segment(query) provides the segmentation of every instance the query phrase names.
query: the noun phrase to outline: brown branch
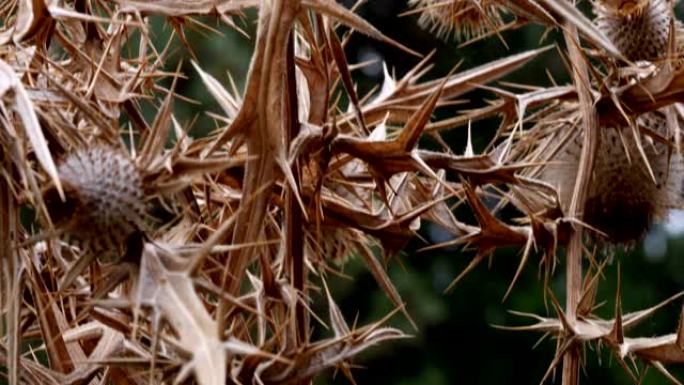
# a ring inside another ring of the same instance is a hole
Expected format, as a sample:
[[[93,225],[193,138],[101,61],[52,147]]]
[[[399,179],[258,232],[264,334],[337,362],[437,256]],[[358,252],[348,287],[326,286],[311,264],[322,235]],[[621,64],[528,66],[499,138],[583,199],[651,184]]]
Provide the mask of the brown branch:
[[[275,180],[277,162],[284,159],[283,138],[283,82],[285,55],[289,33],[294,23],[299,7],[299,2],[274,1],[268,8],[267,2],[262,1],[260,11],[255,53],[252,61],[242,108],[228,131],[247,129],[246,142],[249,155],[259,155],[247,162],[245,170],[243,199],[236,223],[236,228],[241,230],[233,232],[232,244],[254,243],[258,241],[262,234],[269,196],[267,192],[272,189]],[[243,275],[257,248],[252,246],[230,252],[223,272],[222,285],[230,295],[238,294]],[[226,326],[224,317],[230,309],[230,304],[222,299],[219,303],[219,329],[222,334]]]
[[[582,118],[583,140],[582,151],[569,212],[569,216],[581,219],[588,189],[598,142],[598,116],[593,106],[587,65],[580,49],[577,28],[573,25],[566,22],[564,36],[569,53],[569,58],[572,65],[572,72],[573,82],[577,90]],[[582,295],[582,227],[576,227],[573,232],[567,249],[566,274],[566,316],[570,325],[574,324],[577,318],[576,311]],[[579,344],[571,347],[564,353],[563,360],[562,385],[579,385],[580,350]]]
[[[290,273],[292,285],[298,292],[302,292],[302,297],[306,298],[304,292],[305,282],[303,215],[294,193],[288,187],[286,198],[286,227],[285,234],[286,254],[290,263]],[[286,83],[288,116],[287,135],[288,146],[295,139],[299,132],[299,128],[297,86],[296,82],[294,32],[291,30],[286,57]],[[295,306],[296,320],[296,337],[297,345],[306,342],[308,334],[308,321],[304,308],[301,303],[297,301]],[[297,160],[292,167],[293,175],[297,184],[299,184],[299,175],[297,171]]]

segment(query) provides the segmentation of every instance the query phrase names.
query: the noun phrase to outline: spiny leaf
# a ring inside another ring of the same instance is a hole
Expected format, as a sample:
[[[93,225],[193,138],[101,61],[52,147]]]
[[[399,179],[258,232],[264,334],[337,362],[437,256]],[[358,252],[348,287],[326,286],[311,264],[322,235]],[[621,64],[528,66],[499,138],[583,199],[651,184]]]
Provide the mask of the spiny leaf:
[[[55,185],[62,199],[64,199],[64,194],[54,161],[50,152],[44,135],[39,123],[32,103],[24,87],[12,68],[5,61],[0,60],[0,96],[5,96],[10,89],[14,92],[14,106],[21,119],[25,131],[33,147],[36,157],[50,177]]]

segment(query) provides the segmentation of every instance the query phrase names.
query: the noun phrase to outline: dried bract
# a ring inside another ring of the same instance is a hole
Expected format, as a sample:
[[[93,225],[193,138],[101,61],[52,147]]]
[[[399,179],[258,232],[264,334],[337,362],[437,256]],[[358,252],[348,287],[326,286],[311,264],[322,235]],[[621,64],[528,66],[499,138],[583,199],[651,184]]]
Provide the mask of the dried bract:
[[[630,60],[654,60],[666,57],[668,53],[668,39],[674,16],[673,5],[670,0],[644,0],[636,2],[630,1],[617,2],[604,0],[595,2],[594,9],[597,15],[596,22],[597,27],[609,37],[620,51]]]
[[[58,166],[58,173],[65,190],[66,198],[63,202],[53,189],[48,191],[45,198],[47,208],[53,221],[64,240],[90,252],[115,252],[119,255],[129,236],[144,229],[145,208],[141,175],[134,164],[127,156],[112,148],[99,146],[76,150],[67,156]]]
[[[447,38],[453,33],[457,40],[468,39],[480,36],[503,25],[502,9],[497,1],[461,0],[452,1],[436,0],[410,0],[410,4],[420,12],[419,24],[443,38]]]

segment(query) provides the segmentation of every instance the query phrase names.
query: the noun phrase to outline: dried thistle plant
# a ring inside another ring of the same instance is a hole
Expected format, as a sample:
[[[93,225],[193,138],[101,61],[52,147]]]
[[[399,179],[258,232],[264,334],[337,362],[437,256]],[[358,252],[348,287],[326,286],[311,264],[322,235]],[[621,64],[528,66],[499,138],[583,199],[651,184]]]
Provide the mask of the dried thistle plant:
[[[557,318],[537,317],[539,324],[525,328],[555,335],[560,342],[547,376],[563,362],[563,383],[576,384],[582,344],[608,344],[621,360],[639,358],[669,375],[662,363],[684,363],[679,333],[655,338],[628,338],[623,332],[662,306],[623,315],[618,302],[614,320],[601,320],[592,314],[603,263],[593,263],[584,275],[582,248],[585,221],[619,242],[638,237],[640,232],[618,228],[612,234],[602,222],[607,203],[625,203],[609,210],[643,208],[645,226],[663,213],[681,179],[676,110],[669,107],[681,97],[684,76],[677,66],[677,34],[668,32],[668,55],[633,57],[598,23],[591,22],[573,6],[561,0],[414,2],[426,21],[441,7],[462,12],[434,21],[449,28],[462,16],[471,21],[462,33],[498,30],[500,12],[514,16],[517,28],[535,22],[564,31],[573,84],[536,89],[516,94],[491,84],[551,49],[546,47],[513,54],[433,80],[422,79],[432,63],[429,55],[399,79],[386,75],[382,89],[370,95],[358,95],[338,29],[339,24],[415,56],[421,56],[389,38],[360,17],[331,0],[228,0],[217,2],[102,0],[45,3],[19,0],[0,7],[6,27],[0,34],[0,229],[3,333],[0,356],[11,384],[141,383],[258,384],[305,383],[334,367],[353,380],[353,358],[371,346],[407,337],[406,332],[384,325],[396,311],[411,320],[400,295],[373,249],[378,245],[387,261],[405,246],[425,220],[440,224],[458,238],[452,243],[468,245],[477,253],[456,282],[499,247],[518,246],[524,251],[515,280],[537,246],[545,275],[539,293],[548,292],[559,248],[566,248],[568,299],[564,310],[550,294]],[[206,72],[202,58],[194,60],[191,74],[165,69],[169,44],[153,40],[149,15],[161,16],[173,29],[175,37],[188,46],[184,31],[210,17],[233,29],[246,8],[256,8],[258,20],[251,65],[241,95]],[[371,324],[350,326],[327,285],[327,275],[353,254],[360,257],[397,310]],[[222,109],[219,127],[207,136],[193,138],[174,114],[177,78],[197,77]],[[498,134],[484,154],[474,154],[470,142],[464,154],[420,149],[419,138],[491,116],[502,116]],[[432,122],[434,111],[477,87],[486,87],[498,97],[490,105]],[[482,203],[484,192],[521,212],[523,219],[512,223]],[[467,202],[478,224],[469,224],[455,216],[446,201]],[[39,336],[47,363],[21,351],[22,341]],[[328,337],[312,340],[312,318],[330,326]],[[21,223],[19,212],[25,205],[36,209],[37,225]],[[314,291],[324,294],[328,314],[313,314]],[[146,222],[147,205],[163,206],[167,217]],[[618,195],[604,175],[630,175]],[[653,61],[653,66],[634,67],[624,59]],[[154,119],[146,120],[142,105],[154,105]],[[335,94],[344,91],[351,107],[346,110]],[[647,14],[648,2],[625,22]],[[569,169],[563,174],[549,173],[559,162]],[[123,257],[112,262],[99,257],[108,254]]]
[[[682,207],[682,185],[684,181],[682,158],[674,140],[679,134],[676,112],[672,107],[636,116],[629,121],[618,124],[601,125],[592,174],[589,180],[586,202],[583,212],[583,221],[605,235],[611,243],[632,243],[641,239],[654,221],[664,219],[670,209]],[[672,68],[677,52],[675,31],[671,29],[674,17],[672,5],[665,1],[645,1],[638,4],[630,4],[621,7],[610,2],[597,2],[595,8],[598,15],[596,22],[598,29],[605,33],[629,60],[653,61],[661,67],[649,70],[662,71]],[[582,136],[576,129],[577,120],[573,120],[555,133],[557,140],[567,143],[552,150],[558,155],[541,155],[557,164],[545,168],[540,178],[556,185],[560,195],[560,202],[565,211],[569,209],[581,154]],[[616,88],[632,75],[623,66],[615,79],[607,77],[604,81]]]
[[[126,240],[135,233],[142,231],[146,227],[144,223],[145,211],[141,176],[133,163],[124,155],[111,148],[96,146],[74,151],[58,166],[58,175],[66,193],[63,201],[55,189],[49,190],[45,197],[46,204],[50,217],[68,242],[74,244],[79,248],[92,252],[121,251],[117,249],[126,244]]]
[[[566,245],[566,289],[568,294],[564,310],[554,298],[554,305],[558,319],[551,328],[544,327],[550,319],[540,319],[538,325],[518,329],[539,330],[556,335],[559,339],[557,354],[542,381],[547,380],[558,366],[562,366],[563,384],[578,384],[581,348],[588,343],[604,344],[614,349],[622,364],[627,357],[643,359],[678,384],[662,363],[681,363],[680,349],[671,347],[680,339],[674,335],[645,339],[630,339],[623,334],[626,319],[636,322],[659,308],[662,304],[635,315],[621,315],[619,287],[615,319],[602,321],[592,314],[599,277],[605,266],[602,261],[597,267],[595,254],[587,254],[582,247],[583,231],[607,244],[632,244],[641,239],[653,222],[664,217],[669,209],[682,207],[682,166],[678,108],[670,104],[678,101],[681,51],[679,22],[675,22],[672,2],[646,1],[638,2],[597,2],[594,9],[598,16],[593,25],[581,20],[564,2],[546,1],[517,2],[508,10],[522,18],[521,8],[532,6],[563,25],[569,53],[569,72],[573,75],[574,89],[562,86],[515,94],[503,89],[493,89],[501,98],[500,102],[448,122],[455,125],[499,113],[503,115],[499,136],[508,138],[496,148],[504,164],[519,162],[538,165],[523,170],[518,174],[554,186],[554,193],[512,185],[511,194],[502,195],[502,202],[509,201],[528,218],[530,235],[512,286],[526,263],[531,242],[544,244],[543,262],[546,283],[554,269],[558,242]],[[482,213],[479,217],[480,230],[455,242],[481,243],[486,232],[482,225],[487,222],[491,223],[490,237],[495,239],[515,228],[504,229],[501,222],[488,214],[474,196],[468,198],[473,208]],[[588,68],[588,54],[578,48],[577,31],[582,31],[587,42],[613,55],[593,57],[601,63]],[[492,249],[491,245],[476,245],[479,252],[457,281],[484,259]],[[637,95],[654,97],[648,106],[639,107],[633,98]],[[588,272],[583,273],[585,256],[592,262]],[[595,322],[606,323],[601,327],[584,329]],[[539,17],[531,19],[549,25]],[[627,369],[635,381],[637,375]]]
[[[469,0],[455,1],[425,0],[411,0],[410,4],[420,13],[419,23],[443,38],[447,37],[452,33],[457,40],[474,38],[483,35],[487,32],[498,29],[504,24],[502,14],[504,9],[495,1],[473,1]]]
[[[597,1],[594,8],[597,15],[596,24],[626,57],[631,60],[648,60],[652,61],[663,57],[669,53],[668,48],[670,29],[674,21],[673,3],[667,0],[657,1],[656,0],[631,2],[621,1]]]

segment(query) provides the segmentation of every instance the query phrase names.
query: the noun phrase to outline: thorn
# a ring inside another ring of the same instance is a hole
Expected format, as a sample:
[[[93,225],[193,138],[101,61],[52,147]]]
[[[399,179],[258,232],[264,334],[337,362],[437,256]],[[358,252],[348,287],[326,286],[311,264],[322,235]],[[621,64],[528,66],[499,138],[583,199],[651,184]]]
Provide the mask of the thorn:
[[[460,280],[477,266],[481,261],[487,257],[487,254],[480,252],[478,253],[463,271],[451,282],[443,292],[443,293],[447,293],[453,289]]]
[[[573,327],[570,324],[564,313],[560,304],[558,300],[553,293],[554,292],[549,291],[549,296],[556,312],[559,320],[561,324],[566,335],[573,335],[577,334]]]
[[[472,133],[471,128],[472,120],[468,119],[467,136],[467,143],[466,148],[463,156],[470,157],[474,156],[474,153],[472,145]]]
[[[620,265],[618,261],[618,268],[617,285],[615,305],[615,319],[613,327],[610,333],[611,338],[618,344],[622,344],[624,341],[624,336],[622,315],[621,300],[621,274]]]
[[[675,378],[664,366],[661,362],[657,361],[653,361],[649,363],[658,371],[662,374],[673,384],[678,385],[682,385],[682,383]]]
[[[528,228],[528,240],[526,243],[520,262],[513,278],[501,302],[505,302],[507,298],[511,292],[521,273],[528,259],[531,248],[534,243],[534,239],[533,232]]]

